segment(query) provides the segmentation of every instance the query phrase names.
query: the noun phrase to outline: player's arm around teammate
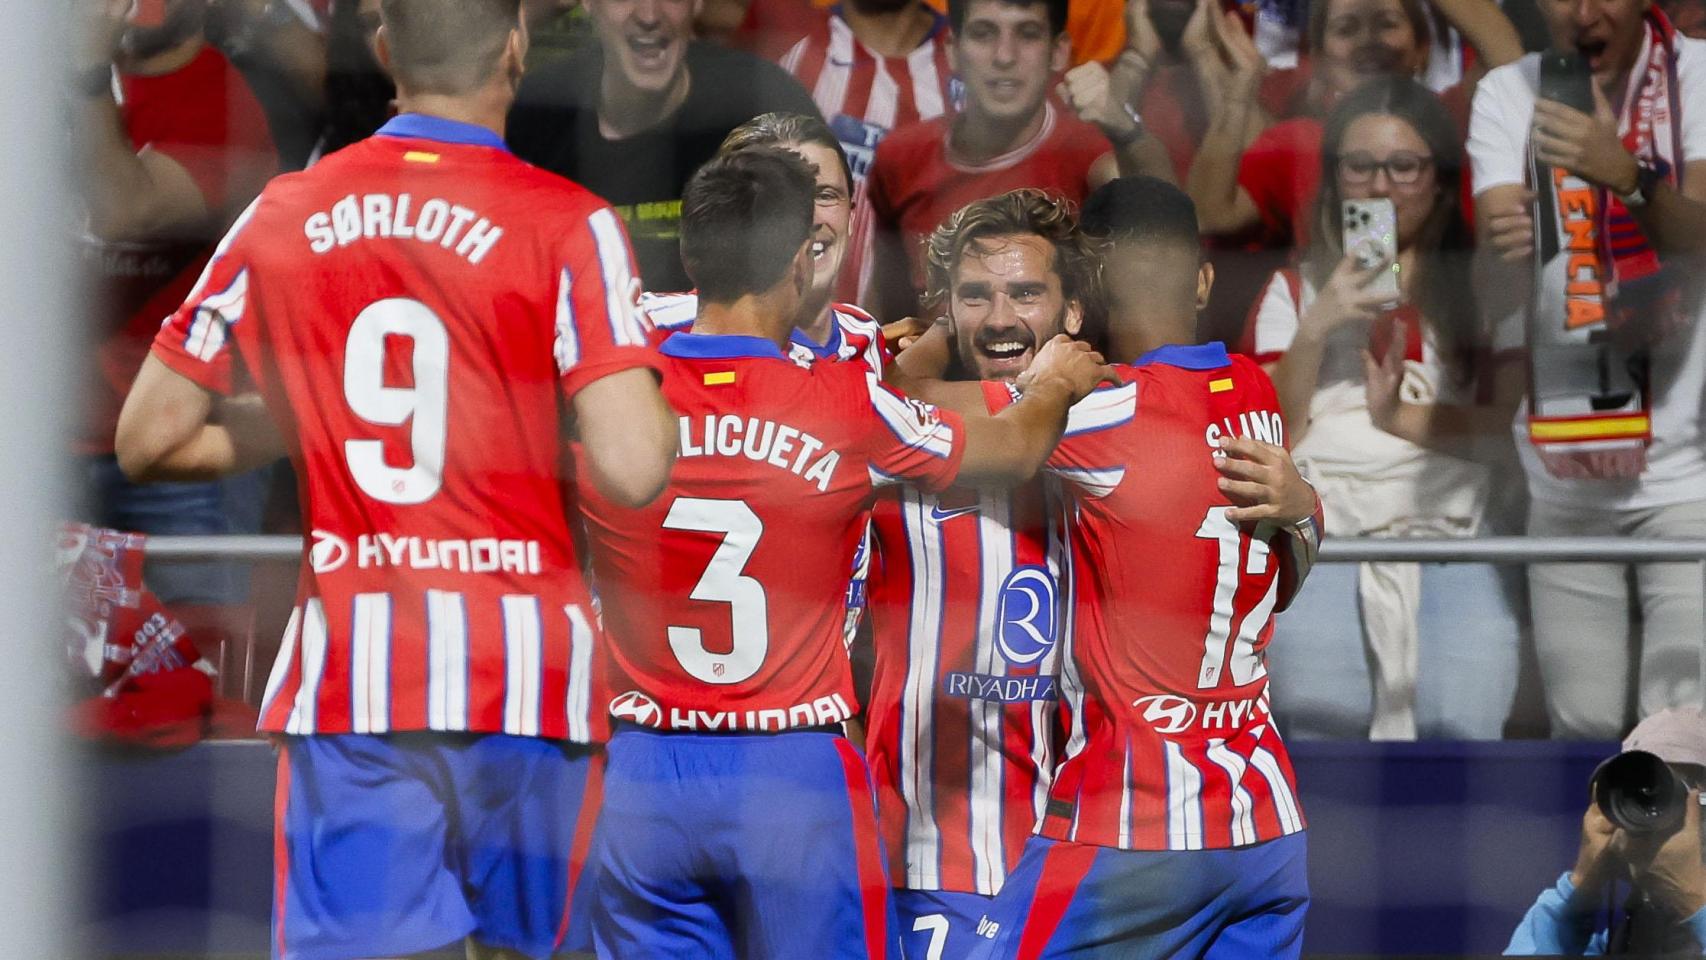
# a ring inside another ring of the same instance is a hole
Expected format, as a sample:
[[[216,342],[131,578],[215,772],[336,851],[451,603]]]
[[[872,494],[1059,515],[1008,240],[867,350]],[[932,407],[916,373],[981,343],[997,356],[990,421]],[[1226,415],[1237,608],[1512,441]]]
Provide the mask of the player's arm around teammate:
[[[1030,369],[1023,399],[992,417],[986,415],[980,383],[942,383],[929,391],[932,402],[958,409],[965,417],[966,447],[957,480],[963,483],[1020,483],[1038,473],[1061,438],[1071,406],[1088,395],[1108,374],[1101,356],[1087,344],[1062,335],[1046,343]]]

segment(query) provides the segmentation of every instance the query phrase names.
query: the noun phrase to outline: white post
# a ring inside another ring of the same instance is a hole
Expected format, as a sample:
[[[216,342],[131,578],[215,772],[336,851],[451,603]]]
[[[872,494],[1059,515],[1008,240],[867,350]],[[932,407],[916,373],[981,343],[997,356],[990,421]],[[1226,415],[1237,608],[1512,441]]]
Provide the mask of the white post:
[[[73,416],[64,378],[78,330],[69,292],[77,261],[70,228],[74,214],[65,179],[68,117],[66,36],[71,5],[64,0],[15,0],[6,4],[6,24],[0,31],[0,127],[8,144],[0,153],[0,325],[5,345],[0,351],[0,611],[5,657],[0,666],[0,916],[8,956],[63,957],[80,953],[71,947],[67,923],[75,904],[86,901],[68,810],[69,741],[61,693],[64,659],[55,642],[56,598],[52,569],[53,526],[66,488],[65,459]]]

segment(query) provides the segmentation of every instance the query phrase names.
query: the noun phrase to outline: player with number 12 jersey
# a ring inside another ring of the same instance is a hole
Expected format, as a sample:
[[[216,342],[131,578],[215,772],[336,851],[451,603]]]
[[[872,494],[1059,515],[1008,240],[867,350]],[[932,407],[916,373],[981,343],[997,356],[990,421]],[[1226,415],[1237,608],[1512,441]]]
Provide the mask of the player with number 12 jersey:
[[[163,326],[153,351],[172,370],[217,395],[257,388],[280,427],[298,474],[310,543],[294,611],[263,701],[260,729],[287,736],[281,770],[278,947],[290,957],[392,955],[434,948],[469,933],[486,943],[542,955],[562,945],[574,883],[569,852],[588,843],[598,772],[567,744],[594,744],[606,736],[605,700],[594,674],[599,631],[573,543],[560,465],[569,408],[578,392],[607,376],[658,364],[645,344],[627,238],[613,210],[584,189],[513,158],[493,129],[422,114],[406,114],[306,172],[277,178],[233,228],[191,297]],[[337,736],[422,732],[510,737],[409,739]],[[534,795],[509,807],[521,781]],[[464,903],[464,883],[485,893]]]
[[[1064,519],[1071,548],[1062,689],[1072,716],[1065,756],[1056,771],[1044,817],[997,903],[1004,925],[999,956],[1029,958],[1077,955],[1088,944],[1142,944],[1159,956],[1256,956],[1264,951],[1237,945],[1265,942],[1279,954],[1296,948],[1306,898],[1299,896],[1304,820],[1288,755],[1270,714],[1264,653],[1274,612],[1287,604],[1314,553],[1292,533],[1264,523],[1233,523],[1215,465],[1221,437],[1243,437],[1283,446],[1284,432],[1273,384],[1253,362],[1214,345],[1160,347],[1118,370],[1120,383],[1100,388],[1076,406],[1047,470],[1067,483],[1074,500]],[[1013,401],[1009,386],[988,383],[985,394],[993,411]]]

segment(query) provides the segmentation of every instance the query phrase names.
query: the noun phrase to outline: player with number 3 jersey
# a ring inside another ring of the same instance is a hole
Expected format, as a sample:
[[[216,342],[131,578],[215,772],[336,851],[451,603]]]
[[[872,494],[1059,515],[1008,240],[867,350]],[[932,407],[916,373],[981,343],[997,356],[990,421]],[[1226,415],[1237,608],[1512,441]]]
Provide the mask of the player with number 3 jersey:
[[[581,443],[576,470],[612,499],[639,506],[662,489],[675,441],[635,304],[638,289],[622,224],[610,208],[582,188],[516,160],[502,144],[504,110],[527,48],[517,0],[413,0],[386,4],[384,42],[405,111],[370,138],[270,185],[233,228],[186,304],[165,323],[126,417],[128,469],[155,476],[229,467],[250,436],[211,417],[214,396],[258,390],[296,467],[310,540],[293,615],[265,695],[260,728],[280,736],[274,956],[305,959],[416,954],[463,940],[537,956],[591,945],[575,865],[586,858],[600,772],[591,747],[606,737],[605,696],[595,674],[600,632],[574,547],[560,461],[571,428]],[[444,108],[460,119],[409,111],[415,103]]]
[[[683,201],[683,259],[700,292],[694,329],[664,341],[665,394],[679,414],[681,457],[664,496],[644,510],[622,509],[589,490],[585,498],[589,543],[612,653],[616,719],[596,861],[599,881],[595,934],[601,956],[881,957],[898,955],[865,760],[841,731],[859,709],[842,640],[843,592],[874,490],[900,482],[938,490],[969,476],[998,480],[1035,472],[1053,444],[1069,399],[1089,391],[1100,372],[1099,359],[1063,340],[1048,353],[1037,394],[999,418],[962,419],[892,392],[857,363],[797,365],[783,354],[811,269],[812,170],[796,153],[757,147],[716,158],[694,175]]]

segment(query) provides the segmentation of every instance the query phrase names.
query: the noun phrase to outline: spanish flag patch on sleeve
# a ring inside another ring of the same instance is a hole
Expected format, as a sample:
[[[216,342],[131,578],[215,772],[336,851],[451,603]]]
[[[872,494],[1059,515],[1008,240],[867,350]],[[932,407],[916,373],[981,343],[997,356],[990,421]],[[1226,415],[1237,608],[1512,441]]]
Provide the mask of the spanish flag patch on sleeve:
[[[1209,388],[1211,393],[1220,393],[1229,391],[1233,389],[1235,384],[1233,378],[1220,378],[1209,381]]]
[[[736,383],[736,374],[733,370],[704,373],[703,378],[703,385],[710,386],[730,385]]]

